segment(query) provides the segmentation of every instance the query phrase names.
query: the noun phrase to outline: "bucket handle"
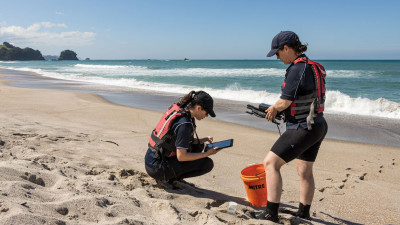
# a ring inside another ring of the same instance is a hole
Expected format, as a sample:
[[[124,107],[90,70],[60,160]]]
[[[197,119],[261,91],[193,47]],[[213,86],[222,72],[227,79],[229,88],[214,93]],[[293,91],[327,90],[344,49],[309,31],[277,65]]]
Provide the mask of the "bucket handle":
[[[260,172],[254,175],[257,176],[261,174],[266,172],[265,171],[261,171],[263,172]]]

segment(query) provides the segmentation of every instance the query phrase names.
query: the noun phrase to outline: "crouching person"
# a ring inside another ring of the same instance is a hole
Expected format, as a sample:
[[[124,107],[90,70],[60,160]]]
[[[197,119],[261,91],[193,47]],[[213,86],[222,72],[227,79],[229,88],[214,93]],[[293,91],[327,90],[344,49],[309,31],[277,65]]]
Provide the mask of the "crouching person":
[[[211,149],[204,149],[204,142],[212,143],[213,138],[209,136],[202,138],[197,137],[195,120],[201,120],[209,115],[212,117],[216,116],[213,110],[213,99],[209,94],[203,91],[191,91],[190,93],[181,98],[179,102],[170,106],[161,119],[152,133],[149,142],[149,148],[145,156],[145,168],[148,174],[157,181],[160,186],[164,188],[173,188],[175,181],[185,182],[182,179],[204,175],[212,170],[214,165],[212,160],[209,156],[217,153],[217,148]],[[196,139],[193,135],[196,134]]]

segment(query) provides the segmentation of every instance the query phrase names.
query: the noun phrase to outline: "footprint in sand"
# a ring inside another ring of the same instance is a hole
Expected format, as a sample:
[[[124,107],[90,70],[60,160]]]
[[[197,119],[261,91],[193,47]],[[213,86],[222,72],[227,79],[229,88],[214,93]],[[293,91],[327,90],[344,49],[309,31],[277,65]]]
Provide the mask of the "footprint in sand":
[[[132,202],[135,206],[140,207],[141,207],[141,203],[140,202],[137,198],[133,197],[128,197]]]
[[[44,187],[45,185],[45,183],[42,178],[38,177],[37,179],[36,175],[30,174],[27,172],[24,173],[26,174],[20,177],[22,178],[36,184]]]
[[[363,174],[363,175],[359,177],[360,180],[364,180],[366,175],[368,174],[366,173]]]
[[[84,174],[89,175],[94,175],[95,176],[100,174],[104,172],[104,170],[102,171],[98,171],[93,168],[92,169]]]
[[[51,171],[51,170],[47,165],[47,164],[42,163],[41,166],[45,169]]]
[[[343,189],[345,185],[345,184],[348,180],[349,174],[346,174],[347,179],[346,177],[343,181],[342,179],[343,184],[339,186],[339,189]]]
[[[166,224],[177,224],[177,222],[181,220],[181,212],[177,209],[175,205],[168,201],[156,201],[152,203],[152,209],[159,215],[168,215],[168,217],[164,217],[162,221]]]
[[[125,178],[130,177],[128,176],[132,176],[136,173],[135,172],[134,170],[127,170],[123,169],[119,172],[119,176],[124,179]]]
[[[380,173],[384,172],[382,170],[384,167],[382,164],[379,168],[378,172]]]
[[[64,215],[64,216],[68,214],[69,211],[68,208],[64,207],[58,207],[56,210],[59,214]]]
[[[189,215],[193,217],[196,217],[199,213],[199,211],[195,211],[193,212],[189,212]]]
[[[117,178],[116,177],[114,174],[110,174],[108,178],[108,180],[113,181]]]
[[[219,200],[214,200],[210,202],[207,202],[206,207],[204,208],[208,209],[211,209],[213,207],[219,207],[225,203],[227,201]]]
[[[100,207],[103,208],[109,206],[107,205],[111,205],[115,204],[111,202],[107,199],[103,197],[101,198],[96,198],[96,202],[95,204]]]
[[[116,217],[116,213],[114,212],[106,212],[103,214],[107,217]]]
[[[9,211],[9,208],[5,207],[4,208],[1,204],[0,206],[0,213],[3,213],[4,211],[4,213]]]
[[[34,187],[28,184],[22,184],[21,187],[28,190],[35,189]]]
[[[149,186],[151,185],[151,182],[152,178],[151,178],[146,174],[142,172],[131,169],[127,170],[125,169],[123,169],[118,172],[117,173],[121,179],[125,180],[131,177],[130,179],[132,179],[136,181],[139,181],[139,184],[136,183],[132,184],[131,183],[126,185],[126,188],[130,190],[132,190],[135,188]],[[114,180],[118,178],[113,174],[111,174],[108,179],[110,180]],[[115,172],[110,172],[113,173]]]

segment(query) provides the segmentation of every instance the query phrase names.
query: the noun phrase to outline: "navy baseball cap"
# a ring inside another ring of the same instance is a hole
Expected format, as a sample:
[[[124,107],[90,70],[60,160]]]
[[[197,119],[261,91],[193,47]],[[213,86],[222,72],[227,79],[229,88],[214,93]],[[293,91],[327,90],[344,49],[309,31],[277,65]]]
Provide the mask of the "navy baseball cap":
[[[271,49],[267,55],[267,57],[270,57],[276,54],[276,53],[279,49],[283,48],[284,45],[291,44],[296,42],[300,40],[299,39],[297,35],[294,32],[290,31],[282,31],[276,35],[273,39],[271,45]]]
[[[214,111],[213,110],[213,100],[211,96],[207,93],[203,91],[197,91],[199,92],[195,92],[194,97],[195,102],[199,105],[212,117],[216,117],[216,115]]]

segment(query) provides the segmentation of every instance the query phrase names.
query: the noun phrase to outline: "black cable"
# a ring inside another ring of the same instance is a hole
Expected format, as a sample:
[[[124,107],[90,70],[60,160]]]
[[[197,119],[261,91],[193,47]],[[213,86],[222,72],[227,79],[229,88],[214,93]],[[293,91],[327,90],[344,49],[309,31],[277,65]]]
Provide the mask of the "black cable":
[[[261,104],[260,105],[260,106],[263,105],[263,107],[264,107],[262,111],[259,106],[259,108],[256,107],[249,104],[247,105],[247,109],[250,109],[250,111],[246,111],[246,113],[262,118],[265,118],[266,116],[265,110],[264,108],[267,108],[269,107],[269,105]],[[280,120],[284,120],[284,113],[283,115],[280,111],[276,117],[276,118]],[[275,120],[270,122],[277,124],[278,131],[281,137],[281,132],[279,127],[280,123],[279,123]]]

